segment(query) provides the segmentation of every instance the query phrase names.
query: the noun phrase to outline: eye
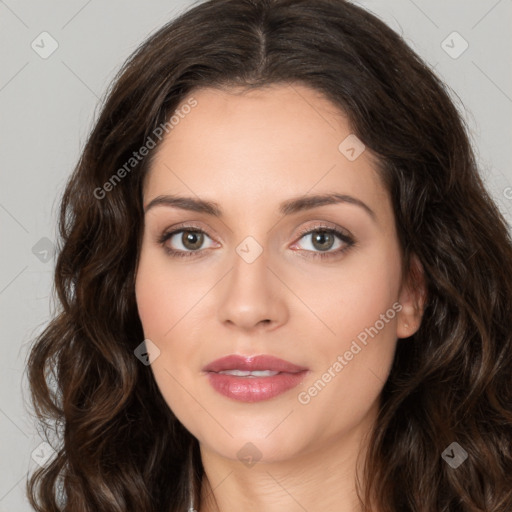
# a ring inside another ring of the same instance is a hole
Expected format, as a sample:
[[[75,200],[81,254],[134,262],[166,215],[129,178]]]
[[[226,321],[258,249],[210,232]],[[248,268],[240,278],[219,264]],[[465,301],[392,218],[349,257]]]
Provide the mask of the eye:
[[[339,256],[340,254],[345,252],[355,245],[355,241],[350,234],[344,232],[337,228],[331,227],[324,225],[316,225],[301,232],[301,238],[311,237],[309,246],[313,249],[306,249],[306,252],[311,253],[308,257],[312,257],[327,258]],[[335,243],[336,238],[340,241],[336,250],[330,251]]]
[[[165,232],[158,238],[157,242],[162,245],[167,254],[178,257],[186,257],[193,256],[202,251],[202,246],[206,237],[212,240],[204,231],[194,226],[180,226],[180,229],[175,229],[169,232]],[[170,247],[168,243],[169,240],[173,245],[177,245],[177,249]]]
[[[309,255],[306,257],[319,258],[333,258],[345,252],[355,245],[355,240],[347,233],[339,229],[322,224],[318,224],[300,232],[300,239],[310,237],[310,248],[302,249]],[[206,238],[213,240],[203,230],[196,226],[190,225],[182,225],[170,231],[165,232],[156,240],[164,249],[167,254],[173,257],[191,257],[198,256],[204,252],[203,244]],[[338,238],[338,248],[333,251],[331,250],[336,241]],[[292,248],[296,246],[296,242]]]

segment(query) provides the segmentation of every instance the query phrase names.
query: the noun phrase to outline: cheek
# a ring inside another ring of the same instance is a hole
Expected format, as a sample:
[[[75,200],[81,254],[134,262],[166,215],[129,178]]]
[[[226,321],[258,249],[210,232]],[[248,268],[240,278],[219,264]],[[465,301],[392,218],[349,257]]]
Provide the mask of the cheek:
[[[319,294],[312,308],[324,320],[331,332],[317,338],[318,362],[314,378],[322,381],[316,386],[323,399],[315,399],[316,405],[338,403],[340,415],[346,414],[348,409],[364,413],[366,407],[376,399],[384,384],[393,360],[396,343],[396,318],[401,306],[398,302],[398,292],[400,285],[400,255],[397,247],[381,245],[374,251],[354,256],[338,276],[334,275],[324,293]],[[310,294],[311,299],[316,294]]]
[[[398,247],[383,240],[380,244],[375,244],[371,251],[363,249],[354,253],[340,264],[339,270],[330,271],[329,275],[316,283],[320,288],[311,288],[311,279],[300,292],[311,307],[326,324],[332,334],[326,337],[333,348],[338,348],[377,322],[384,314],[389,321],[382,330],[388,334],[392,329],[396,312],[392,307],[398,299],[398,293],[400,286],[401,261]]]
[[[171,265],[166,256],[148,247],[141,255],[135,283],[136,302],[145,337],[155,343],[160,351],[160,355],[151,365],[157,380],[167,379],[171,384],[173,380],[169,373],[178,378],[183,378],[191,367],[199,368],[198,356],[201,352],[201,341],[206,318],[201,298],[205,297],[210,286],[206,279],[194,279],[182,268]]]
[[[158,277],[157,271],[151,271],[150,267],[141,262],[137,275],[135,289],[137,306],[139,315],[144,331],[145,337],[151,339],[159,337],[164,327],[165,310],[172,311],[172,309],[168,309],[168,295],[166,297],[163,276]],[[172,321],[172,318],[167,317],[167,322]]]
[[[167,259],[166,255],[156,249],[148,248],[142,252],[136,277],[135,288],[136,299],[139,316],[143,326],[144,333],[147,338],[163,341],[172,339],[172,331],[181,319],[193,312],[193,306],[205,292],[204,285],[184,274],[183,271],[172,267]]]
[[[135,290],[138,312],[143,328],[145,339],[151,340],[158,348],[160,352],[158,357],[151,364],[151,369],[156,383],[170,409],[181,417],[190,405],[190,400],[183,391],[182,383],[186,383],[186,388],[190,388],[189,380],[186,375],[187,363],[191,361],[192,355],[198,348],[190,338],[184,343],[184,333],[179,330],[187,324],[187,312],[191,309],[193,302],[187,306],[187,292],[182,290],[183,283],[176,284],[179,280],[179,276],[173,277],[173,273],[169,271],[160,255],[149,250],[142,253],[136,278]]]

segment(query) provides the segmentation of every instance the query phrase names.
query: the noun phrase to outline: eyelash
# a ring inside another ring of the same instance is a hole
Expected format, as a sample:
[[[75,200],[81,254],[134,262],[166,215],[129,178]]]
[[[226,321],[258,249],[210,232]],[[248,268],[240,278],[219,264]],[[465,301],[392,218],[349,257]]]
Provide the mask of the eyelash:
[[[338,229],[320,224],[303,230],[299,232],[299,240],[308,234],[312,234],[318,232],[322,232],[335,235],[347,245],[342,248],[332,252],[319,252],[305,251],[313,254],[307,257],[324,259],[325,258],[330,258],[341,255],[356,245],[355,239]],[[201,233],[206,235],[211,238],[205,231],[194,225],[181,225],[171,231],[162,233],[157,239],[157,243],[161,245],[167,254],[172,257],[193,257],[200,253],[200,251],[184,251],[171,249],[164,244],[177,233],[186,232]]]

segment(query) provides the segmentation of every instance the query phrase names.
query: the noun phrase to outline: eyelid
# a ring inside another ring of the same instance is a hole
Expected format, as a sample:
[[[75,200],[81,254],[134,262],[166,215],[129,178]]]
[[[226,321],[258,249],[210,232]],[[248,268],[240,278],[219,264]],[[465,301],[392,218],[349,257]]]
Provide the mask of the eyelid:
[[[325,221],[312,221],[314,224],[301,229],[298,234],[299,239],[306,234],[308,234],[315,230],[326,229],[332,229],[343,232],[348,238],[353,238],[349,231],[333,223]]]
[[[160,231],[161,235],[157,235],[157,239],[162,237],[160,236],[181,230],[185,231],[188,230],[193,231],[191,230],[196,230],[201,232],[212,238],[209,234],[209,232],[214,230],[206,224],[206,228],[202,225],[194,221],[185,221],[174,225],[173,225]]]
[[[156,243],[163,244],[167,240],[179,232],[186,231],[197,231],[205,234],[209,238],[216,243],[212,236],[209,235],[209,231],[211,228],[206,229],[202,226],[193,221],[186,221],[174,225],[157,232],[155,239]],[[200,252],[199,250],[194,252]]]

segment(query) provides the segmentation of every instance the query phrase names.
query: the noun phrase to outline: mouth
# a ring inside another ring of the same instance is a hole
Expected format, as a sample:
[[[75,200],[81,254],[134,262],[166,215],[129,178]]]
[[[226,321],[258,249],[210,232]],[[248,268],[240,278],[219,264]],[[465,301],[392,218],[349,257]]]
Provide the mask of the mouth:
[[[262,355],[247,357],[234,354],[215,360],[203,368],[213,389],[222,395],[236,401],[247,402],[254,402],[271,399],[297,386],[308,372],[308,368],[268,355]]]
[[[217,373],[230,371],[247,372],[251,373],[260,372],[297,373],[308,369],[307,368],[270,355],[243,356],[236,354],[232,354],[213,361],[202,369],[206,372],[213,372]]]
[[[231,375],[239,377],[270,377],[284,372],[282,372],[267,370],[253,371],[249,371],[236,369],[234,370],[224,370],[216,373],[227,375]]]

